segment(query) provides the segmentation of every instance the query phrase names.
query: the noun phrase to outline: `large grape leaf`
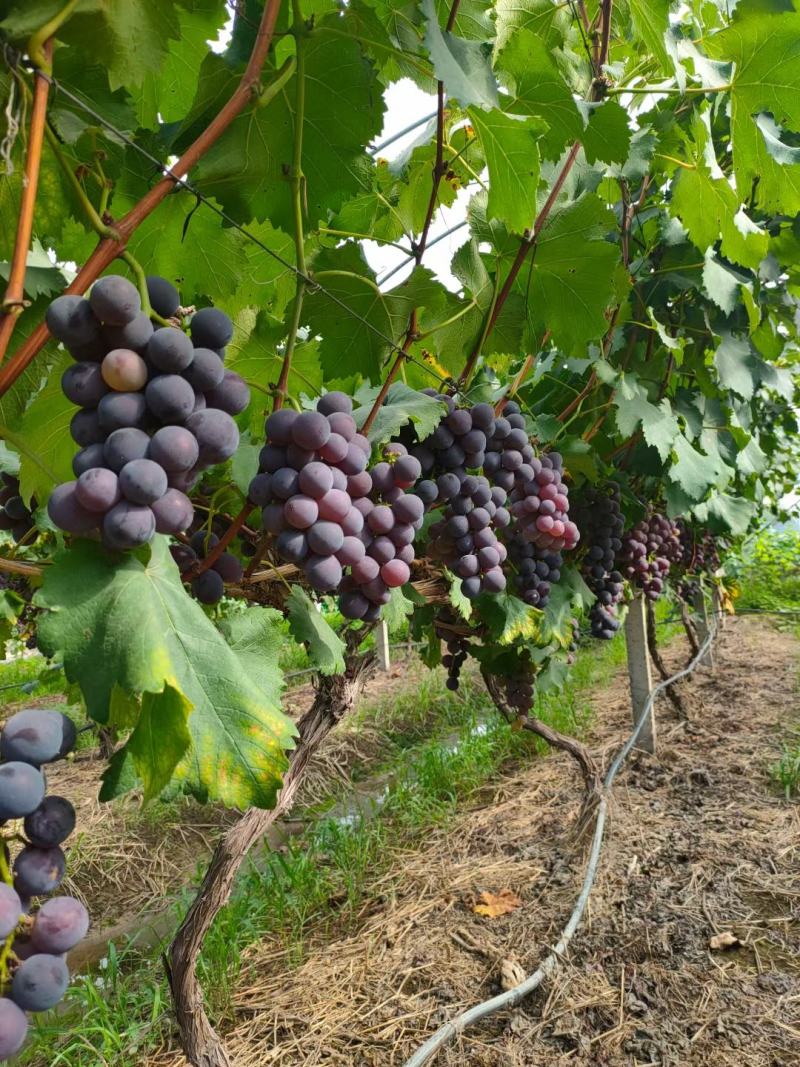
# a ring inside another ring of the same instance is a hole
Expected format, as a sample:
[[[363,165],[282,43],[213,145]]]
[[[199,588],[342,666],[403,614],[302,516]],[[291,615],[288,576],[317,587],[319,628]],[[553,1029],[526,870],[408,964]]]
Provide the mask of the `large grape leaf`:
[[[291,747],[295,729],[274,700],[251,675],[244,660],[234,652],[195,600],[186,593],[164,537],[156,536],[149,553],[113,555],[94,542],[78,540],[48,568],[35,602],[44,609],[38,630],[41,649],[47,656],[61,655],[67,679],[80,685],[89,715],[100,723],[108,721],[112,694],[116,686],[130,697],[142,697],[155,725],[162,711],[174,724],[181,700],[187,704],[189,744],[172,769],[170,778],[202,800],[215,800],[232,807],[271,807],[287,763],[285,750]],[[134,743],[139,768],[152,767],[152,779],[162,787],[167,774],[163,764],[150,759],[149,720],[141,721],[142,733]]]
[[[531,226],[536,213],[536,198],[539,175],[539,161],[538,138],[545,128],[544,123],[535,118],[519,119],[497,110],[484,111],[478,108],[469,108],[470,118],[481,140],[489,172],[489,189],[487,207],[487,217],[500,219],[513,231],[521,233]]]
[[[569,355],[583,355],[586,342],[601,336],[607,328],[605,312],[615,294],[615,269],[619,261],[619,248],[602,239],[614,225],[613,216],[596,196],[588,194],[554,215],[543,230],[538,240],[530,271],[530,310],[536,324],[542,329],[549,327],[554,341]],[[520,285],[527,288],[528,271],[522,270]],[[580,256],[576,258],[575,249],[580,247]]]
[[[768,113],[776,124],[800,133],[800,13],[795,12],[770,15],[755,10],[737,20],[726,29],[708,38],[704,46],[713,58],[736,62],[730,94],[731,136],[737,190],[741,199],[746,199],[754,187],[759,205],[792,214],[800,210],[800,184],[794,167],[783,168],[770,154],[757,121],[761,113]]]
[[[670,70],[672,66],[664,38],[669,31],[669,13],[672,0],[627,0],[634,27],[646,44],[648,53],[656,58],[660,67],[665,71]]]
[[[268,312],[247,308],[236,317],[234,336],[227,350],[226,366],[263,391],[278,383],[283,361],[283,352],[279,345],[286,334],[285,324],[280,320],[275,320]],[[323,377],[320,365],[318,345],[315,340],[300,340],[293,354],[288,383],[289,394],[293,396],[314,395],[321,390]],[[254,406],[263,405],[269,398],[262,393],[253,396]]]
[[[490,50],[483,42],[465,39],[441,29],[433,0],[422,0],[421,7],[426,20],[425,44],[430,56],[437,78],[444,83],[448,96],[455,97],[464,107],[472,105],[486,109],[498,107],[500,102],[496,83],[489,59]]]
[[[384,403],[379,410],[368,435],[374,445],[395,438],[402,427],[411,421],[414,425],[418,438],[422,440],[432,433],[440,421],[446,409],[445,404],[435,398],[409,388],[404,382],[394,382],[390,386]],[[379,386],[374,389],[360,392],[358,397],[362,404],[353,413],[359,427],[363,424],[379,391]]]
[[[364,148],[380,132],[384,106],[373,69],[357,41],[341,35],[338,26],[328,29],[328,20],[323,20],[305,42],[305,116],[303,140],[304,207],[309,228],[328,218],[329,211],[337,211],[348,198],[370,190],[362,165]],[[268,219],[277,227],[293,233],[293,214],[290,173],[294,147],[296,74],[269,106],[256,106],[239,117],[199,163],[193,176],[200,190],[216,198],[239,222]]]

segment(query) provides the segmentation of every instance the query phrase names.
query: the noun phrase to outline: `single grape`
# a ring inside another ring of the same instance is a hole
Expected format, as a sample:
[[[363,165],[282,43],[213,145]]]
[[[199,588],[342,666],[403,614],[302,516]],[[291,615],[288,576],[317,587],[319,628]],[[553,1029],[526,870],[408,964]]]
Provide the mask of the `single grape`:
[[[28,708],[15,713],[6,723],[0,736],[0,754],[3,760],[23,762],[35,767],[63,758],[74,747],[77,735],[73,721],[61,712],[38,708]]]
[[[242,580],[244,569],[242,563],[236,556],[231,553],[223,552],[213,565],[213,569],[221,576],[226,584],[234,584]]]
[[[163,427],[156,431],[149,443],[147,455],[149,459],[157,463],[168,472],[183,471],[191,469],[197,463],[199,456],[199,448],[197,440],[189,430],[179,426],[171,425]]]
[[[389,588],[393,588],[401,586],[407,583],[410,578],[410,570],[407,564],[396,558],[389,561],[382,566],[380,572],[381,578]]]
[[[270,503],[276,495],[273,491],[273,475],[266,473],[259,473],[251,481],[248,488],[248,498],[255,506],[260,508],[265,506]]]
[[[364,558],[352,566],[352,575],[355,580],[361,584],[366,584],[378,577],[380,572],[380,565],[375,559],[370,556],[365,556]]]
[[[117,475],[112,471],[104,467],[96,467],[88,470],[81,474],[75,485],[75,495],[80,505],[89,511],[103,513],[116,504],[120,498],[120,491]]]
[[[404,523],[413,523],[422,519],[424,512],[424,503],[420,497],[412,494],[404,494],[393,506],[393,511],[398,521]]]
[[[211,465],[222,462],[230,457],[235,453],[239,443],[239,430],[229,414],[213,408],[193,413],[186,421],[186,426],[197,438],[200,451],[200,462]]]
[[[103,521],[102,529],[104,542],[110,547],[119,550],[128,550],[149,542],[155,533],[155,517],[151,508],[139,505],[123,500],[108,512]]]
[[[304,572],[307,579],[312,588],[320,592],[328,592],[337,588],[342,578],[342,566],[334,556],[321,556],[311,555],[304,564]]]
[[[135,319],[141,310],[141,299],[138,289],[129,280],[117,275],[108,275],[95,282],[89,296],[89,302],[96,317],[104,323],[117,326],[123,326]]]
[[[184,492],[174,487],[169,487],[159,499],[152,503],[151,507],[155,520],[155,528],[157,533],[176,534],[185,531],[192,523],[194,519],[194,508],[190,499]]]
[[[362,619],[365,615],[370,607],[369,601],[360,593],[355,591],[349,591],[341,594],[339,598],[339,609],[345,618],[353,620]]]
[[[61,379],[61,385],[64,395],[73,403],[84,408],[94,408],[108,391],[106,384],[103,379],[100,365],[95,362],[78,362],[68,367],[64,372]]]
[[[46,901],[35,915],[34,924],[30,935],[33,945],[39,952],[56,955],[68,952],[86,936],[89,928],[89,915],[84,905],[77,899],[70,897],[55,897]]]
[[[10,999],[3,996],[0,1000],[0,1060],[7,1060],[14,1056],[22,1047],[26,1039],[28,1031],[28,1020],[23,1011]]]
[[[383,505],[379,505],[372,509],[367,517],[367,524],[372,531],[377,534],[386,534],[392,529],[395,523],[395,517],[390,507]]]
[[[100,336],[99,324],[92,311],[90,303],[82,297],[71,295],[62,295],[51,302],[45,314],[46,325],[55,338],[70,347],[92,345]]]
[[[192,416],[196,397],[194,391],[188,382],[177,374],[163,374],[150,380],[145,391],[146,407],[161,423],[184,423],[191,417],[198,418],[207,413],[202,411]]]
[[[318,501],[333,489],[333,478],[330,468],[322,462],[311,462],[299,472],[299,484],[300,492]]]
[[[190,322],[190,329],[192,340],[197,347],[204,347],[217,350],[223,348],[229,343],[233,335],[233,325],[229,317],[219,309],[212,307],[207,307],[196,312]]]
[[[100,427],[108,434],[120,428],[139,426],[144,419],[146,412],[145,396],[137,392],[112,392],[107,394],[100,400],[97,410]]]
[[[328,422],[331,432],[342,436],[348,444],[353,440],[357,433],[356,423],[350,414],[345,412],[333,412],[328,417]]]
[[[62,844],[73,831],[76,823],[75,810],[69,801],[57,795],[47,795],[35,810],[25,817],[24,824],[25,833],[30,843],[42,848],[46,848]]]
[[[284,505],[283,512],[286,522],[291,526],[297,529],[306,530],[318,520],[319,510],[317,502],[311,498],[303,495],[297,495],[290,498]]]
[[[64,876],[66,863],[62,850],[57,846],[43,849],[32,845],[26,845],[15,857],[13,869],[15,890],[23,897],[39,896],[48,894],[57,888]]]
[[[334,555],[342,548],[344,537],[341,527],[335,523],[323,520],[315,522],[308,530],[307,536],[309,546],[312,552],[320,556],[327,556]]]
[[[340,522],[345,519],[352,509],[351,501],[349,495],[344,491],[332,488],[319,498],[318,502],[320,518],[331,521]],[[301,475],[300,484],[303,484]]]
[[[224,582],[222,576],[213,569],[209,569],[196,577],[191,584],[191,592],[202,604],[213,605],[219,602],[224,594]]]
[[[342,542],[342,546],[337,550],[335,554],[340,563],[344,566],[352,566],[364,558],[366,551],[364,544],[358,537],[352,536],[345,536]]]
[[[119,348],[109,352],[104,358],[100,367],[103,379],[106,385],[117,392],[137,392],[143,389],[148,379],[148,368],[142,357],[132,350]]]
[[[190,540],[191,547],[199,556],[204,558],[219,542],[220,538],[215,533],[209,529],[204,527],[194,533]]]
[[[69,978],[66,962],[58,956],[42,953],[32,956],[23,962],[15,973],[11,986],[11,997],[16,1005],[25,1011],[40,1012],[49,1010],[61,1001],[67,989]]]
[[[298,414],[291,427],[292,440],[299,448],[314,451],[325,445],[332,431],[328,419],[317,411],[305,411]]]
[[[271,414],[267,419],[265,425],[265,431],[268,441],[275,445],[284,446],[289,444],[292,440],[292,427],[298,416],[297,412],[290,408],[281,408]]]
[[[180,305],[180,297],[177,289],[167,280],[159,276],[146,276],[146,284],[149,298],[152,309],[163,318],[171,318],[177,311]]]
[[[144,351],[153,335],[154,327],[148,316],[141,311],[133,320],[123,326],[116,326],[106,325],[102,332],[109,351],[115,349],[132,349],[136,351]]]
[[[278,553],[285,561],[292,563],[298,563],[307,557],[309,549],[306,534],[300,530],[288,529],[281,532],[276,539],[275,546]]]
[[[73,439],[78,445],[85,447],[102,442],[105,438],[106,434],[100,423],[97,411],[90,409],[80,409],[72,418],[70,424],[70,433]]]
[[[299,479],[298,472],[291,468],[287,467],[280,467],[271,475],[271,489],[274,496],[282,500],[286,500],[295,495],[299,492]],[[270,475],[265,474],[258,477],[266,477]]]
[[[98,515],[87,510],[79,502],[75,492],[77,483],[73,481],[58,485],[52,492],[47,505],[48,516],[55,526],[69,533],[76,534],[86,534],[97,528],[99,520]]]
[[[163,496],[168,487],[166,472],[158,463],[150,459],[138,459],[130,462],[123,467],[119,474],[119,488],[125,499],[135,504],[147,505],[152,504]]]
[[[222,361],[215,351],[207,348],[194,348],[192,363],[186,368],[184,375],[193,387],[200,392],[205,392],[213,389],[221,383],[225,375],[225,369]]]
[[[22,905],[18,894],[12,887],[3,882],[0,886],[0,938],[5,939],[12,933],[18,924],[22,915]]]
[[[353,402],[351,397],[344,393],[339,391],[332,391],[323,395],[319,400],[317,404],[317,411],[327,416],[337,412],[345,413],[349,415],[353,409]]]
[[[250,401],[250,388],[241,376],[231,371],[225,371],[221,382],[206,392],[206,398],[209,406],[223,411],[231,415],[238,414],[246,409]]]
[[[481,588],[483,592],[492,593],[498,593],[502,591],[506,588],[506,579],[499,566],[489,569],[483,576]]]
[[[76,478],[80,477],[83,472],[92,468],[105,465],[104,449],[104,445],[99,442],[81,449],[73,458],[72,463],[72,468]]]

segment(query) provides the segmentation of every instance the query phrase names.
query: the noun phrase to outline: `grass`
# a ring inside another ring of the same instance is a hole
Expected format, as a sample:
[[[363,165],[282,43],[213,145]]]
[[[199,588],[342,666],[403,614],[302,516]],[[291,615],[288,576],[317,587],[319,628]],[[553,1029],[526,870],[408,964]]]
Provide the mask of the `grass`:
[[[346,929],[354,924],[373,883],[395,862],[398,852],[417,847],[433,827],[446,826],[514,761],[545,750],[544,742],[509,727],[492,709],[480,682],[467,677],[456,695],[446,690],[442,671],[424,675],[420,685],[358,709],[355,720],[379,722],[386,738],[385,759],[369,770],[388,782],[380,801],[353,809],[351,792],[332,793],[326,811],[281,852],[256,855],[240,876],[231,903],[222,911],[207,939],[199,968],[212,1016],[223,1028],[232,1021],[232,995],[241,973],[243,955],[251,945],[270,941],[284,948],[292,965],[302,962],[312,924],[316,937],[329,928]],[[129,945],[110,950],[102,969],[76,977],[63,1015],[34,1016],[30,1043],[18,1061],[26,1067],[98,1067],[140,1067],[146,1056],[167,1044],[173,1029],[167,986],[157,953],[142,953]],[[560,693],[539,696],[534,713],[564,732],[583,733],[590,720],[589,690],[604,685],[626,657],[623,640],[600,645],[594,643],[579,652],[570,682]],[[180,915],[193,894],[188,889],[175,911]]]

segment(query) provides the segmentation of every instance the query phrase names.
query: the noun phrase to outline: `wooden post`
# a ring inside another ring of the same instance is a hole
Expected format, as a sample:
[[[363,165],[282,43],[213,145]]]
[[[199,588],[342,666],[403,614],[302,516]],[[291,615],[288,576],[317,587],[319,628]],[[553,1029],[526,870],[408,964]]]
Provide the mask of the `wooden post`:
[[[644,597],[639,593],[629,606],[625,624],[628,669],[629,675],[633,721],[638,722],[653,687],[650,659],[648,654],[646,614]],[[655,752],[656,742],[656,724],[654,710],[652,706],[638,738],[636,747],[650,753]]]
[[[715,584],[712,588],[712,609],[717,629],[721,631],[724,621],[724,609],[722,599],[720,592],[719,586]]]
[[[708,607],[705,594],[702,588],[696,594],[694,600],[695,618],[699,643],[702,645],[710,633]],[[710,668],[714,667],[712,648],[710,645],[708,650],[700,660],[699,665],[706,666]]]
[[[378,657],[378,663],[381,670],[389,672],[391,666],[390,661],[389,639],[388,628],[386,622],[382,620],[379,624],[376,630],[376,649]]]

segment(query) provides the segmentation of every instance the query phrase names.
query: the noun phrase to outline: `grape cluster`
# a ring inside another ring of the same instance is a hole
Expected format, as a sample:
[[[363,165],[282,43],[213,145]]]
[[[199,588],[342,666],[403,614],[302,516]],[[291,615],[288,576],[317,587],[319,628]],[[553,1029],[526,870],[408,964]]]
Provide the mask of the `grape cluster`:
[[[231,320],[217,308],[203,308],[192,316],[189,335],[175,325],[156,328],[143,310],[137,288],[121,276],[109,275],[94,284],[88,299],[64,294],[50,304],[46,316],[49,329],[67,347],[76,361],[62,376],[62,389],[69,400],[80,407],[70,423],[72,437],[81,448],[72,461],[76,480],[58,485],[48,501],[48,512],[55,525],[72,534],[87,535],[99,530],[107,547],[118,550],[132,549],[151,540],[156,532],[174,534],[185,530],[193,520],[193,507],[187,495],[203,469],[226,460],[235,453],[240,436],[233,418],[249,404],[249,390],[242,378],[224,368],[225,347],[233,336]],[[179,293],[163,278],[149,278],[148,293],[152,308],[167,319],[179,311]]]
[[[420,465],[399,443],[385,448],[385,458],[370,471],[371,443],[359,433],[352,415],[352,399],[342,392],[329,392],[319,399],[316,409],[299,412],[282,407],[266,419],[266,443],[260,454],[260,472],[250,484],[249,499],[262,510],[263,529],[275,536],[275,549],[280,558],[300,567],[309,585],[318,592],[340,592],[340,609],[346,618],[376,621],[393,588],[407,583],[414,554],[413,539],[423,520],[423,502],[405,491],[413,486],[420,473]]]
[[[516,570],[514,582],[518,596],[528,605],[544,609],[549,602],[552,586],[558,582],[563,561],[561,553],[539,548],[531,542],[527,540],[517,531],[508,538],[508,549],[509,557]]]
[[[70,802],[56,795],[47,795],[42,765],[64,757],[73,747],[77,736],[72,721],[57,712],[30,707],[15,714],[4,726],[0,740],[0,821],[23,820],[24,844],[13,859],[13,883],[0,881],[0,938],[10,943],[10,953],[0,966],[0,1061],[16,1054],[25,1042],[29,1024],[25,1013],[51,1010],[64,996],[70,979],[64,956],[87,934],[90,919],[82,902],[70,897],[51,897],[31,916],[32,898],[47,895],[57,889],[65,873],[65,857],[60,847],[75,827],[75,812]],[[7,840],[0,847],[7,849]]]
[[[624,577],[615,564],[623,546],[624,518],[621,511],[619,486],[614,482],[602,487],[589,487],[584,493],[578,515],[587,547],[582,563],[582,572],[587,585],[596,598],[589,614],[592,637],[608,640],[615,636],[621,624],[616,612],[616,605],[622,600],[624,593]]]
[[[470,600],[482,593],[500,593],[506,588],[506,579],[501,566],[507,558],[507,548],[497,537],[496,528],[506,527],[511,517],[505,507],[506,491],[499,487],[492,487],[484,475],[465,474],[461,480],[455,472],[447,472],[439,476],[436,482],[439,502],[445,501],[442,517],[430,526],[429,556],[447,564],[461,580],[461,593]]]
[[[721,566],[720,546],[712,532],[705,530],[699,537],[684,519],[678,518],[675,524],[677,529],[680,545],[680,555],[678,561],[685,573],[707,573],[713,575]]]
[[[448,690],[455,692],[459,689],[461,671],[469,653],[469,643],[464,636],[449,631],[446,638],[446,652],[442,657],[442,664],[447,669],[448,675],[445,683]]]
[[[244,571],[243,565],[237,556],[229,552],[222,552],[210,566],[191,580],[190,587],[193,596],[202,603],[210,606],[218,603],[223,597],[226,585],[235,584],[241,581]],[[188,544],[181,543],[170,545],[170,551],[177,564],[181,574],[185,574],[210,553],[219,543],[220,539],[218,535],[204,527],[193,533]]]
[[[534,698],[535,691],[533,675],[526,671],[521,671],[513,675],[503,677],[502,682],[506,701],[510,707],[514,709],[520,717],[525,717],[530,713]]]
[[[656,513],[644,518],[623,536],[619,560],[624,575],[641,588],[648,599],[655,602],[664,590],[664,582],[669,571],[671,562],[678,562],[682,552],[679,537],[675,526],[668,518]]]
[[[20,487],[19,480],[11,474],[1,473],[0,479],[0,530],[11,532],[14,541],[18,543],[24,539],[34,526],[33,514],[36,504],[34,499],[30,508],[25,505],[20,494]]]
[[[541,550],[551,552],[569,551],[575,547],[580,537],[577,525],[568,518],[569,504],[568,489],[563,480],[563,462],[560,453],[550,452],[538,458],[531,455],[530,460],[526,456],[514,472],[514,487],[510,494],[511,512],[518,522],[521,535]],[[523,454],[514,449],[510,453],[515,457]],[[510,452],[503,450],[503,463]]]

